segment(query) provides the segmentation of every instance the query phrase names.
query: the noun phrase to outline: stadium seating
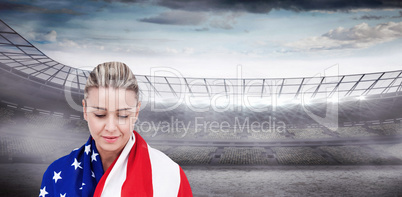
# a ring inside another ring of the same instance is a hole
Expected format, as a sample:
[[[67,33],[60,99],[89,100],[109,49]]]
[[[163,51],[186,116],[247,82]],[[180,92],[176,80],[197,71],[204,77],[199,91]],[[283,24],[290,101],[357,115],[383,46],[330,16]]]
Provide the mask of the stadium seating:
[[[145,138],[150,139],[166,140],[169,139],[183,139],[181,140],[189,139],[193,139],[197,138],[197,134],[194,129],[195,128],[185,128],[187,129],[181,128],[174,128],[170,127],[164,128],[158,128],[154,129],[153,127],[135,127],[135,130],[140,133],[139,134]]]
[[[264,148],[260,148],[256,147],[252,148],[234,147],[225,147],[223,151],[223,154],[220,159],[219,164],[234,165],[264,165],[268,164],[268,160],[266,156],[266,152]]]
[[[379,152],[364,146],[323,146],[318,148],[330,154],[338,161],[343,164],[384,164],[388,163],[389,159],[390,159],[388,155],[384,154],[382,154]]]
[[[10,108],[8,108],[0,107],[0,124],[16,124],[15,119],[13,119],[14,114],[14,110],[13,110]]]
[[[248,134],[248,139],[253,140],[269,140],[282,139],[286,139],[286,136],[280,133],[276,132],[265,132],[259,131],[261,132],[250,132],[249,136]]]
[[[368,126],[368,127],[376,132],[380,135],[386,135],[384,136],[393,135],[401,135],[402,133],[402,124],[400,123],[393,123],[391,124],[386,124],[376,125],[372,125]]]
[[[371,145],[369,146],[370,148],[381,152],[381,154],[389,154],[389,155],[399,159],[402,160],[402,143],[398,143],[400,144],[387,144],[375,145]]]
[[[324,138],[330,138],[334,137],[326,134],[325,134],[322,128],[307,128],[297,129],[291,128],[293,129],[287,129],[287,131],[292,134],[293,134],[295,139],[307,139]]]
[[[210,161],[212,157],[211,158],[211,153],[215,152],[217,148],[215,147],[196,147],[184,146],[180,146],[173,149],[175,150],[170,152],[172,153],[168,153],[168,156],[173,160],[180,164],[185,165],[198,164],[202,165],[209,164]]]
[[[65,125],[71,122],[71,120],[60,117],[49,115],[35,114],[31,112],[25,112],[25,116],[28,121],[26,122],[29,127],[33,129],[55,130],[63,128]]]
[[[361,126],[355,126],[351,127],[339,127],[337,131],[338,132],[340,137],[355,137],[372,136],[378,136],[378,134],[376,133],[371,133],[367,131],[368,130]]]
[[[276,153],[276,157],[279,164],[284,165],[320,165],[331,164],[330,162],[320,155],[314,152],[312,148],[308,147],[273,147],[272,150]]]
[[[241,139],[240,135],[233,130],[231,129],[229,130],[223,130],[211,131],[207,131],[207,135],[203,138],[209,139],[222,140],[236,140]]]
[[[61,155],[70,151],[83,143],[88,134],[87,122],[81,118],[72,119],[62,115],[55,115],[54,111],[47,114],[38,113],[35,109],[31,112],[5,106],[0,106],[0,121],[3,125],[14,125],[22,126],[31,132],[13,132],[19,135],[3,135],[0,140],[1,146],[0,157],[24,157],[28,158],[37,157],[44,161],[57,159]],[[332,135],[320,127],[309,127],[305,125],[294,125],[283,133],[273,132],[252,132],[240,131],[233,128],[228,128],[218,132],[197,130],[192,126],[185,131],[183,127],[175,128],[170,128],[169,132],[164,132],[160,129],[154,130],[150,127],[143,126],[137,130],[143,137],[148,139],[167,140],[171,139],[187,141],[196,139],[207,140],[213,140],[225,142],[233,140],[251,142],[283,140],[293,140],[326,139],[340,137],[352,139],[356,137],[402,135],[400,123],[374,125],[341,127]],[[224,165],[272,165],[264,148],[256,147],[238,147],[230,145],[223,148],[223,152],[216,155],[217,147],[208,145],[194,146],[181,146],[158,142],[158,146],[152,146],[168,155],[178,163],[184,165],[210,165],[213,158],[218,158],[215,164]],[[316,149],[328,154],[332,158],[342,164],[390,164],[396,160],[402,161],[401,144],[392,144],[390,145],[352,146],[322,146]],[[311,147],[277,147],[271,148],[279,165],[320,165],[335,164],[331,160],[321,155]],[[10,127],[0,127],[1,132],[12,132],[11,130],[7,131]],[[83,134],[76,138],[66,135],[70,134]],[[48,135],[52,133],[56,134],[54,136]],[[81,139],[78,144],[77,139]]]
[[[43,161],[47,161],[48,162],[56,159],[62,155],[53,154],[57,151],[61,151],[65,154],[72,150],[73,145],[77,144],[74,141],[68,140],[46,139],[33,136],[23,136],[3,135],[0,139],[0,156],[3,156],[11,158],[19,158],[23,157],[28,158],[37,158]]]

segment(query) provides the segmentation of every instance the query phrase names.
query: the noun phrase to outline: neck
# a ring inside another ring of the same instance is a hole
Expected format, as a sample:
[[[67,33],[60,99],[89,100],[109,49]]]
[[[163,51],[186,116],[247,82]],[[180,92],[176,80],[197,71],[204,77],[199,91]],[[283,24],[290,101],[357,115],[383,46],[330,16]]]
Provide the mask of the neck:
[[[116,159],[119,155],[119,153],[106,151],[98,149],[102,163],[103,169],[105,173],[107,170]]]

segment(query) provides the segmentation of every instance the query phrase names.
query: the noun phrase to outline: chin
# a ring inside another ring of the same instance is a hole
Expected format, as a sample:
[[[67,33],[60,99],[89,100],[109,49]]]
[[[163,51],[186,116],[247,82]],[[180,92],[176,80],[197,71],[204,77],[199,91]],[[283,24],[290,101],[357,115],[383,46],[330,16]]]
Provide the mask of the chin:
[[[105,151],[112,152],[118,151],[121,151],[124,147],[117,145],[113,145],[107,144],[100,147]]]

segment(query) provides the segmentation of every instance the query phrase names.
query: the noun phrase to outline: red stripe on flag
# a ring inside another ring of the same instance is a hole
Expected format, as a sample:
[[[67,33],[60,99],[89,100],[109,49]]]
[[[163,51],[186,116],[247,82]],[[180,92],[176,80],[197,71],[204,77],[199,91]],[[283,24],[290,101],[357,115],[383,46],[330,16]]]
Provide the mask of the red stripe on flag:
[[[186,176],[184,172],[180,166],[180,185],[178,195],[178,197],[193,197],[190,185]]]
[[[153,196],[152,173],[151,163],[150,161],[147,143],[145,141],[138,133],[134,131],[136,141],[129,155],[127,166],[127,173],[126,180],[123,185],[121,195],[123,197],[142,196],[140,197]]]

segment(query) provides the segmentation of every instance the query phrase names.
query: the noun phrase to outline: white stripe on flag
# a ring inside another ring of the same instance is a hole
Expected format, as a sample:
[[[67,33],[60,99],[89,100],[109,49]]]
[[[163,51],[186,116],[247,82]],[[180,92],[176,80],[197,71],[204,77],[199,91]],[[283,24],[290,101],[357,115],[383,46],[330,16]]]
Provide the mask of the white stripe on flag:
[[[177,197],[180,185],[180,170],[179,165],[174,162],[170,158],[160,151],[153,148],[148,145],[148,150],[151,163],[152,172],[152,176],[153,190],[154,197]]]

